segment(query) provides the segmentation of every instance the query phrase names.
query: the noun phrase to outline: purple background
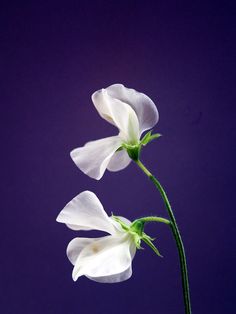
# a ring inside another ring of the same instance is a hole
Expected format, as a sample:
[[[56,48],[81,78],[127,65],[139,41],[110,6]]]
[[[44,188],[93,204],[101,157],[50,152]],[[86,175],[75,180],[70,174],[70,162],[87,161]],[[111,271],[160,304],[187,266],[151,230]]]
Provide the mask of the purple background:
[[[0,312],[5,314],[118,313],[174,314],[183,313],[179,268],[176,250],[171,234],[166,226],[149,225],[145,231],[158,238],[157,244],[164,258],[159,258],[149,249],[138,251],[133,263],[133,277],[122,284],[107,285],[95,283],[83,277],[74,283],[71,278],[72,267],[65,255],[66,245],[77,234],[55,221],[57,214],[76,194],[87,189],[95,191],[108,213],[121,214],[132,220],[143,215],[155,214],[167,217],[159,194],[134,164],[119,173],[106,173],[102,180],[98,182],[85,176],[75,166],[69,156],[69,151],[91,140],[115,135],[118,131],[99,117],[90,99],[91,94],[96,90],[118,82],[143,92],[150,96],[156,104],[160,113],[160,121],[154,130],[165,135],[143,150],[142,159],[165,186],[174,209],[185,243],[188,261],[193,313],[234,313],[235,285],[235,236],[234,174],[235,170],[235,40],[235,8],[232,1],[168,1],[106,1],[42,2],[30,1],[2,3],[0,15],[1,128],[1,223]]]

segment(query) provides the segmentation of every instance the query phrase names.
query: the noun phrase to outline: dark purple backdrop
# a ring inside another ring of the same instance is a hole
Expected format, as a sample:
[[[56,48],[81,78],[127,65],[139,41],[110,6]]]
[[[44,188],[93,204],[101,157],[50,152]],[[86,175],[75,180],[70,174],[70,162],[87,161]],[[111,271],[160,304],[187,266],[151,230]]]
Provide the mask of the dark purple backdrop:
[[[179,266],[173,238],[166,226],[149,225],[147,231],[158,238],[157,244],[165,258],[159,258],[149,249],[138,251],[133,263],[133,277],[124,283],[109,285],[95,283],[83,277],[74,283],[71,277],[72,267],[65,255],[66,245],[77,234],[55,221],[57,214],[76,194],[87,189],[94,191],[102,201],[106,210],[133,219],[143,215],[153,214],[166,216],[159,194],[134,164],[119,173],[108,173],[98,182],[87,177],[75,167],[69,156],[70,150],[91,140],[117,134],[117,130],[100,118],[91,102],[90,96],[96,90],[114,83],[122,83],[145,93],[154,100],[160,113],[160,121],[154,130],[165,135],[143,150],[142,160],[158,177],[166,188],[173,206],[185,243],[189,268],[193,313],[235,313],[235,284],[234,279],[235,249],[233,232],[235,228],[234,182],[235,164],[235,46],[234,38],[236,17],[233,2],[197,1],[76,1],[72,2],[30,1],[3,4],[0,11],[1,128],[1,255],[0,312],[6,314],[73,314],[140,313],[183,314]]]

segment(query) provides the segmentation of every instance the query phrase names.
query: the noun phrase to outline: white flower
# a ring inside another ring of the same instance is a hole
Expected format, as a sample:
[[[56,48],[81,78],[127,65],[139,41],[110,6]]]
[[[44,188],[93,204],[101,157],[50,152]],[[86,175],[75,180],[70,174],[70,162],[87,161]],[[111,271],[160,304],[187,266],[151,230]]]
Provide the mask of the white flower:
[[[104,231],[110,234],[106,236],[98,238],[86,238],[78,237],[73,239],[69,244],[67,248],[67,255],[74,267],[72,275],[73,280],[76,281],[80,276],[84,275],[90,279],[98,282],[109,283],[120,282],[128,279],[132,274],[132,268],[131,263],[136,251],[137,239],[137,234],[124,230],[119,223],[107,215],[102,205],[96,195],[89,191],[84,191],[78,195],[70,202],[64,208],[57,217],[57,221],[65,224],[70,228],[74,230],[97,230]],[[127,227],[131,222],[121,217]]]
[[[127,167],[131,160],[126,150],[118,150],[123,144],[134,145],[138,144],[142,133],[147,130],[152,128],[158,121],[159,117],[157,109],[151,99],[144,94],[136,91],[136,90],[127,88],[121,84],[115,84],[95,92],[92,96],[92,100],[97,110],[101,117],[118,128],[120,133],[116,136],[113,136],[98,140],[89,142],[82,147],[74,149],[71,153],[71,157],[75,163],[84,173],[93,178],[99,180],[103,175],[106,169],[113,171],[118,171]]]

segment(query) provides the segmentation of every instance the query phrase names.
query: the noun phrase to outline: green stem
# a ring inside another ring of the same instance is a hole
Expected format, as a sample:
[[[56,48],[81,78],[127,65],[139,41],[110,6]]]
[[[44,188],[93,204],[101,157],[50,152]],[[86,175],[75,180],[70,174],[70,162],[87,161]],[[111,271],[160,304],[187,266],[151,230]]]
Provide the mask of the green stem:
[[[140,160],[136,160],[135,162],[154,184],[159,191],[163,200],[171,222],[170,226],[177,246],[179,256],[180,264],[182,279],[182,284],[183,294],[185,309],[185,313],[187,314],[191,314],[191,309],[190,296],[188,278],[187,266],[185,252],[184,247],[179,230],[177,225],[176,220],[169,201],[167,196],[163,188],[160,183],[149,171],[143,164]]]
[[[164,223],[168,225],[172,224],[171,223],[170,221],[164,218],[160,217],[152,216],[147,216],[149,217],[145,217],[137,219],[138,221],[147,222],[159,222]]]

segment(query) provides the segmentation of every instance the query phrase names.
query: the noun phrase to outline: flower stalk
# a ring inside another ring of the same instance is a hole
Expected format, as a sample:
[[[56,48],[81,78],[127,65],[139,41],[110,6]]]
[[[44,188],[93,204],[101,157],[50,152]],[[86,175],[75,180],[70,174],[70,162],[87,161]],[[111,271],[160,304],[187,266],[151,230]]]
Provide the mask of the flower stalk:
[[[139,159],[135,161],[136,163],[139,167],[148,177],[154,184],[160,193],[163,200],[170,219],[170,226],[177,246],[179,257],[181,272],[182,279],[183,299],[184,297],[185,313],[187,314],[191,314],[191,307],[189,287],[188,276],[187,266],[186,259],[185,251],[183,243],[180,232],[178,228],[174,214],[167,196],[162,186],[158,180],[151,173],[144,165]]]

